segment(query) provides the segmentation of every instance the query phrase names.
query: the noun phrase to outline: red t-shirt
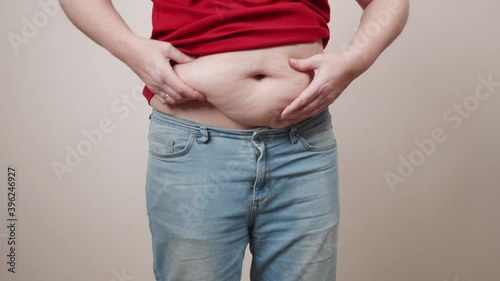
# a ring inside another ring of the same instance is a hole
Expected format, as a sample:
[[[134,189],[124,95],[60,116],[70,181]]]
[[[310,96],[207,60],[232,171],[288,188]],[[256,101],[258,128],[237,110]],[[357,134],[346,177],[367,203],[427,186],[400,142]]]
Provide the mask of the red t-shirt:
[[[330,8],[327,0],[211,0],[153,0],[152,20],[153,28],[151,38],[157,40],[169,42],[184,53],[195,56],[199,56],[224,52],[262,48],[289,44],[313,42],[321,38],[325,48],[330,37],[329,29],[327,24],[330,19]],[[143,93],[149,103],[154,94],[145,86]]]

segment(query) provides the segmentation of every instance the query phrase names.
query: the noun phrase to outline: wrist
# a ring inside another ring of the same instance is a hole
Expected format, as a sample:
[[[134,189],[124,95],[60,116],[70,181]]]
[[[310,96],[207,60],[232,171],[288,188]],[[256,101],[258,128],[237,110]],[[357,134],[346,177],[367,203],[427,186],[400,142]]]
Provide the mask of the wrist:
[[[342,52],[342,53],[348,62],[349,68],[349,72],[355,77],[357,77],[366,71],[376,60],[376,56],[371,55],[369,52],[359,49],[355,47],[349,46],[349,47]]]
[[[111,53],[116,57],[125,63],[127,63],[127,59],[134,50],[138,44],[143,38],[138,36],[131,32],[118,36],[113,41],[113,46],[108,49],[110,53]]]

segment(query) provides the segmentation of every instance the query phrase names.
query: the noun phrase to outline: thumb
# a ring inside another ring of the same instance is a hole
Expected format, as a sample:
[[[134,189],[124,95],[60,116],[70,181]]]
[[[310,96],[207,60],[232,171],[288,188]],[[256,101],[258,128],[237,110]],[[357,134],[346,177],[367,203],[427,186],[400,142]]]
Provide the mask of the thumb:
[[[302,72],[312,70],[317,68],[317,62],[315,56],[314,56],[307,58],[303,59],[299,59],[291,58],[289,60],[290,64],[295,70],[302,71]]]
[[[178,49],[172,46],[168,49],[167,57],[172,60],[178,63],[187,63],[193,61],[195,58],[186,54],[182,52]]]

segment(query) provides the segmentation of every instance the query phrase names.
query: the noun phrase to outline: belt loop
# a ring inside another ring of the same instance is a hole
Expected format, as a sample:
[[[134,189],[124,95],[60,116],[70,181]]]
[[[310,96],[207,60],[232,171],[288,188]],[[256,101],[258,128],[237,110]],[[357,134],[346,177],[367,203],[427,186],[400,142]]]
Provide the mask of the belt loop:
[[[292,144],[293,144],[297,143],[298,139],[298,135],[299,136],[297,131],[297,127],[293,126],[292,126],[290,131],[289,134],[290,139]]]
[[[200,135],[198,135],[197,139],[197,143],[205,143],[209,140],[208,129],[205,127],[200,127]]]

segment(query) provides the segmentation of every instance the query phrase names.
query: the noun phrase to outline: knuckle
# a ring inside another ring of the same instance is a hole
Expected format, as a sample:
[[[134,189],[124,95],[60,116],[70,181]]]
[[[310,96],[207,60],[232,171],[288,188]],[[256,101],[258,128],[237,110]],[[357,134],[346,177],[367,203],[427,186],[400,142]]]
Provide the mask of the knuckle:
[[[158,99],[162,104],[165,104],[166,102],[166,100],[159,95],[155,94],[155,96],[154,97]]]
[[[184,94],[185,92],[184,86],[183,88],[181,85],[177,85],[173,87],[174,91],[179,94]]]
[[[327,90],[328,86],[327,84],[323,83],[319,83],[317,89],[317,91],[321,93],[321,92],[325,92]]]
[[[160,87],[154,86],[155,87],[150,87],[150,90],[156,95],[162,96],[161,95],[163,91]]]
[[[154,68],[151,72],[150,74],[150,78],[149,79],[151,82],[152,83],[156,85],[160,85],[163,81],[162,80],[164,79],[162,79],[164,71],[162,69],[158,68]]]
[[[172,50],[173,46],[170,42],[164,42],[164,47],[167,52],[170,52]]]
[[[160,75],[158,74],[156,75],[154,75],[151,80],[152,84],[157,88],[160,89],[162,84],[163,84],[163,81]]]
[[[323,61],[322,56],[319,54],[312,56],[311,59],[314,64],[317,65],[321,64]]]
[[[186,93],[189,98],[198,98],[199,96],[196,91],[190,91]]]

